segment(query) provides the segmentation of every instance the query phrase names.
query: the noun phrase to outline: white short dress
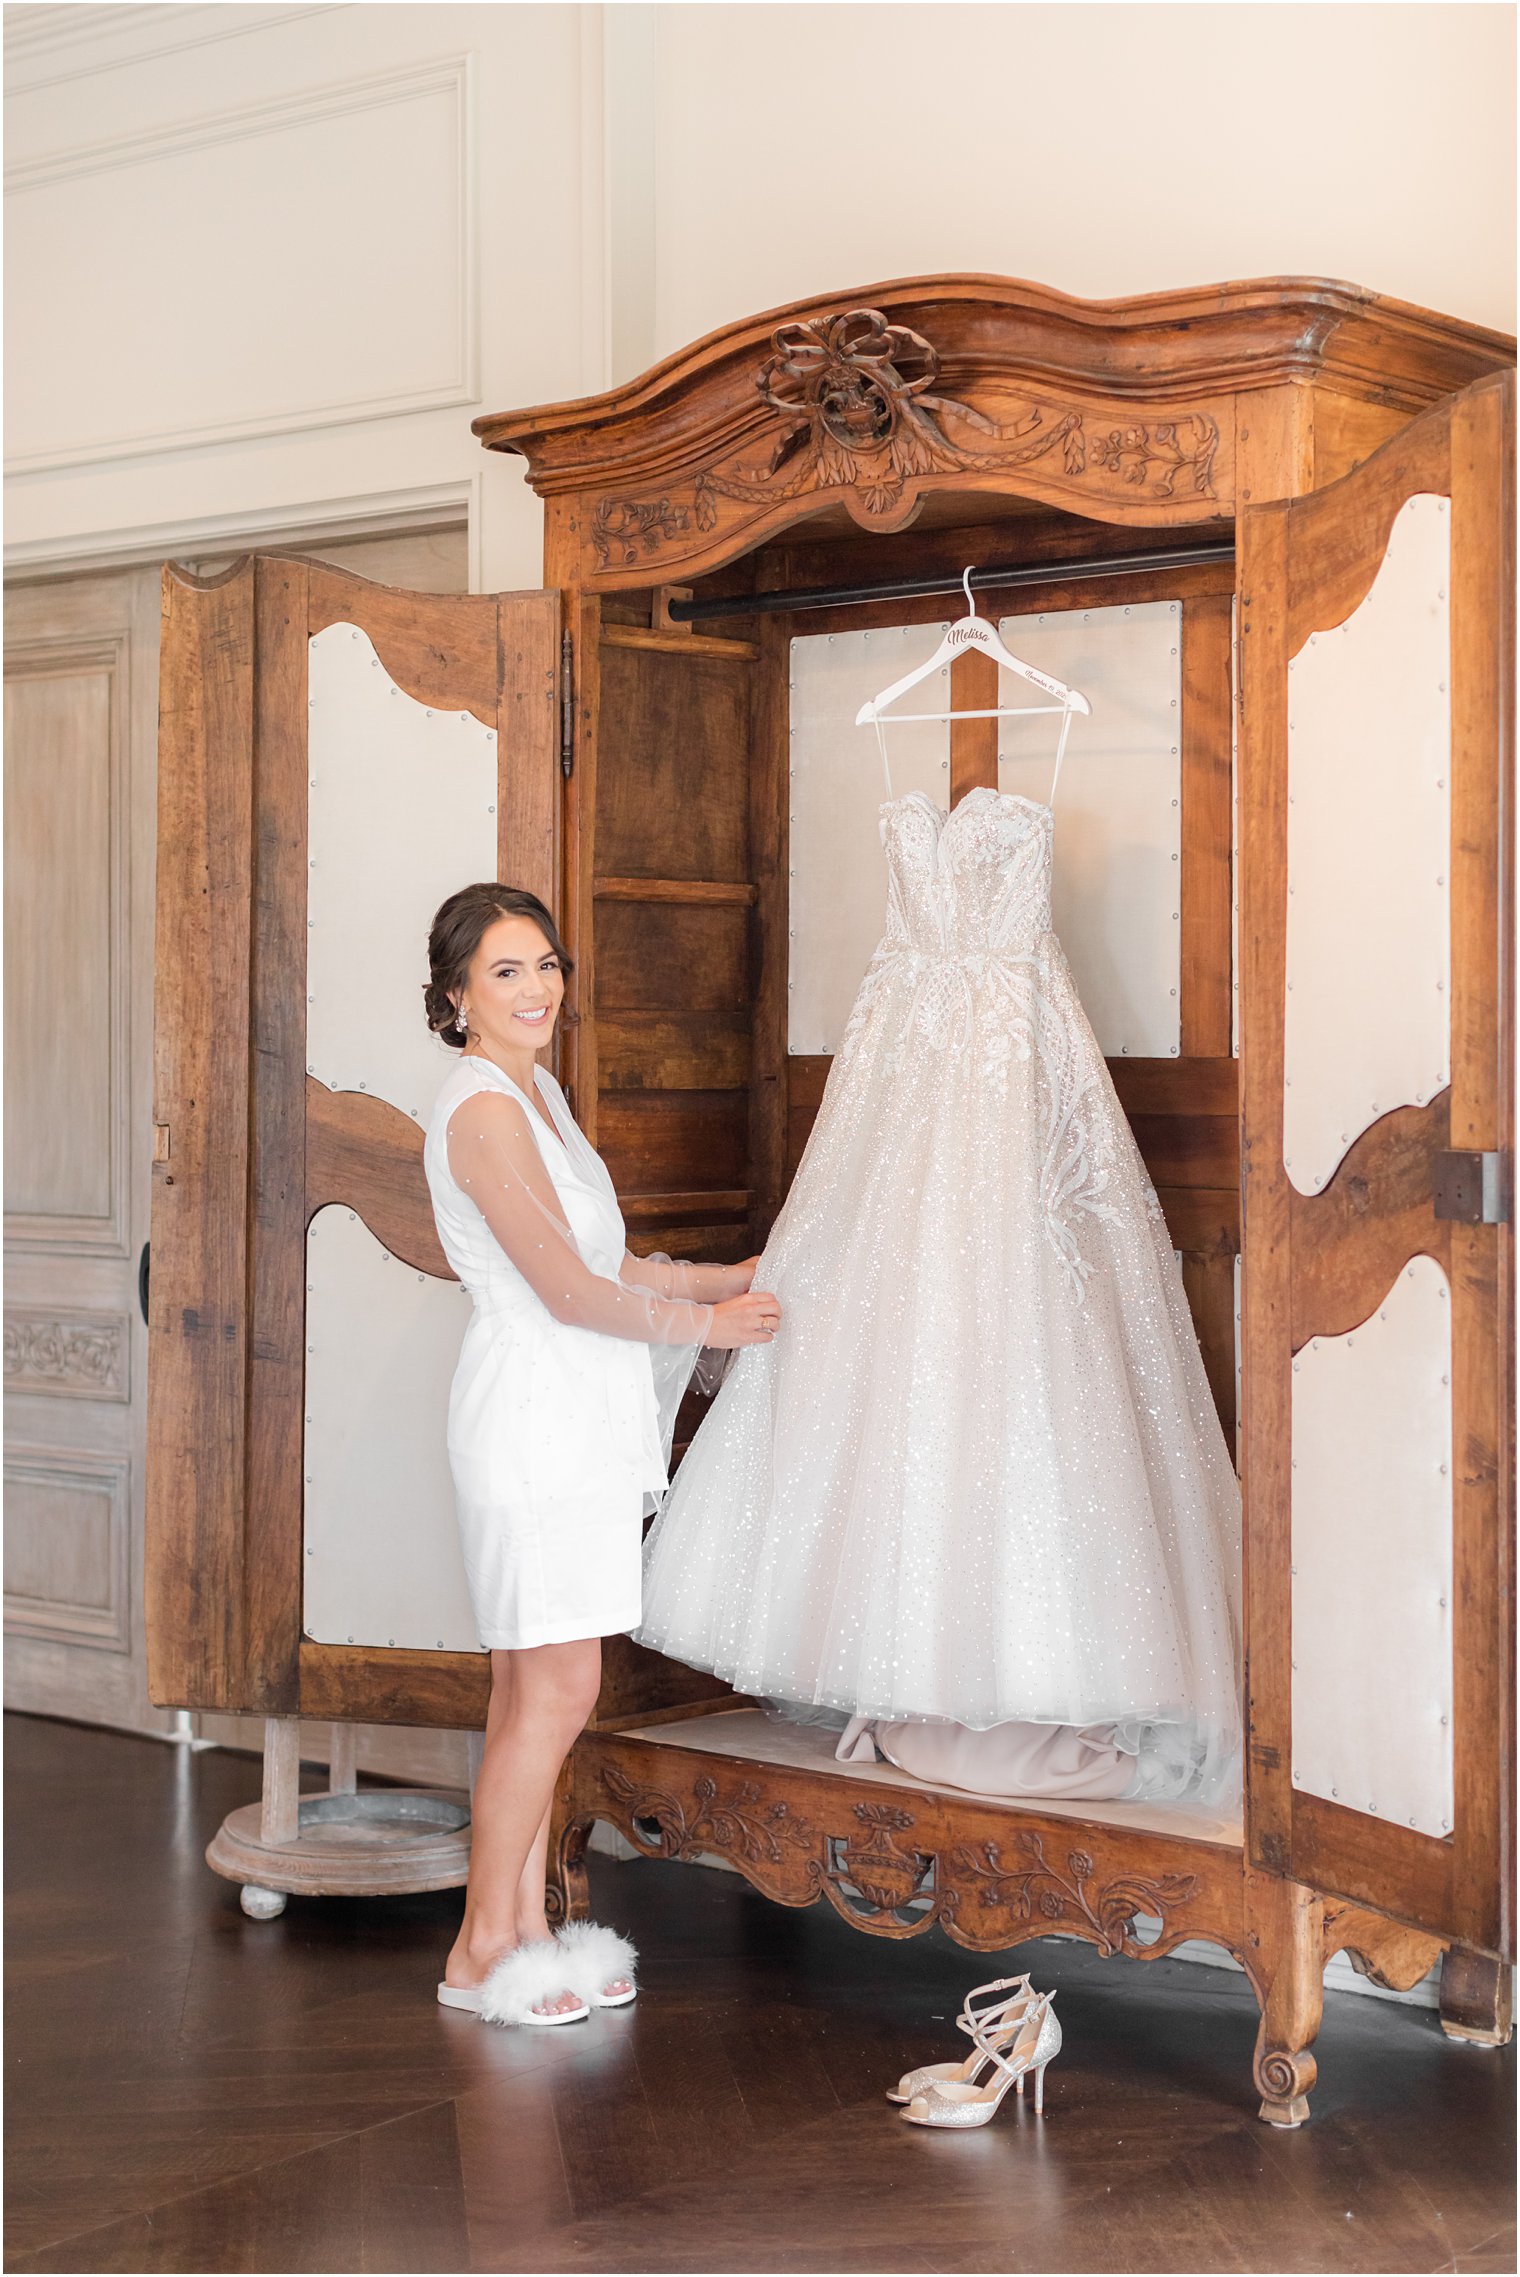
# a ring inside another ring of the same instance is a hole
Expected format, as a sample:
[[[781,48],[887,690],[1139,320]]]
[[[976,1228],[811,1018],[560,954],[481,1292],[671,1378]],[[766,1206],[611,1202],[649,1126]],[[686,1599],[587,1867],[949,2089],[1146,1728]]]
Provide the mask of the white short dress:
[[[665,1409],[674,1420],[673,1368],[688,1376],[696,1355],[691,1347],[662,1348],[663,1404],[649,1345],[557,1321],[499,1245],[476,1205],[449,1171],[447,1132],[456,1107],[480,1089],[503,1089],[522,1104],[579,1251],[590,1271],[617,1280],[625,1253],[625,1228],[610,1174],[575,1123],[557,1081],[539,1066],[537,1088],[560,1136],[557,1141],[523,1091],[495,1063],[472,1054],[445,1078],[429,1122],[423,1157],[437,1229],[447,1260],[474,1300],[449,1399],[448,1444],[469,1591],[483,1647],[515,1649],[626,1631],[640,1620],[642,1519],[668,1485]]]

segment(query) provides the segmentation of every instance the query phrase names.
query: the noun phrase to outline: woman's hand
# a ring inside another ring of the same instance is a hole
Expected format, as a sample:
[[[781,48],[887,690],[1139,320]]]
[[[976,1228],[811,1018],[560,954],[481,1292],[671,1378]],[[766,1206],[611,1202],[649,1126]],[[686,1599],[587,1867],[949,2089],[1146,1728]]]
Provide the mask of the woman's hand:
[[[740,1296],[750,1291],[760,1258],[758,1253],[742,1262],[721,1268],[724,1282],[723,1297]]]
[[[767,1344],[772,1341],[781,1316],[780,1301],[771,1293],[749,1291],[715,1305],[705,1342],[708,1349],[734,1349],[753,1344]]]

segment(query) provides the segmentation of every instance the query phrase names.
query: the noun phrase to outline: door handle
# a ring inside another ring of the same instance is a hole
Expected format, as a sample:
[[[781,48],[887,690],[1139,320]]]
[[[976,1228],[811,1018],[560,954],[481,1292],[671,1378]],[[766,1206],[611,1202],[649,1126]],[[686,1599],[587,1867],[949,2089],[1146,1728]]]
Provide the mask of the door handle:
[[[149,1320],[150,1247],[150,1243],[144,1241],[138,1262],[137,1281],[138,1299],[145,1326]]]

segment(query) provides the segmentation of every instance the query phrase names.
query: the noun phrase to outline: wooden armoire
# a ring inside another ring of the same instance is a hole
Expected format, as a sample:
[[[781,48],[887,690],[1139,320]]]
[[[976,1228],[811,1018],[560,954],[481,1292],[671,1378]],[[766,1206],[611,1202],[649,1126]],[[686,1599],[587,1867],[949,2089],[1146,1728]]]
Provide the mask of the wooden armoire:
[[[1172,1808],[1004,1804],[836,1762],[714,1680],[613,1639],[593,1729],[577,1744],[562,1785],[553,1860],[555,1903],[585,1904],[582,1853],[592,1823],[661,1858],[722,1856],[779,1903],[827,1901],[850,1923],[899,1939],[937,1923],[979,1951],[1057,1932],[1142,1959],[1208,1939],[1245,1968],[1262,2008],[1255,2063],[1262,2117],[1295,2126],[1307,2115],[1324,1964],[1335,1951],[1406,1987],[1445,1953],[1442,2020],[1453,2033],[1506,2038],[1512,1950],[1513,1364],[1510,1301],[1513,342],[1409,304],[1322,279],[1271,279],[1103,303],[997,277],[925,277],[827,295],[728,326],[600,397],[481,418],[486,448],[520,453],[546,510],[545,590],[496,596],[410,596],[283,555],[245,559],[224,578],[165,573],[148,1520],[151,1687],[161,1704],[479,1728],[487,1670],[479,1653],[383,1594],[410,1527],[449,1528],[433,1485],[387,1516],[384,1432],[462,1322],[433,1231],[422,1169],[420,946],[431,904],[400,907],[413,842],[427,892],[496,874],[553,905],[577,963],[558,1068],[580,1123],[611,1169],[634,1247],[730,1260],[758,1250],[782,1201],[829,1072],[828,1055],[789,1021],[800,915],[845,857],[814,822],[796,843],[794,757],[807,646],[866,635],[930,649],[969,565],[979,608],[1057,636],[1168,610],[1173,727],[1162,739],[1149,944],[1169,1041],[1114,1051],[1110,1064],[1180,1257],[1180,1268],[1225,1429],[1239,1446],[1249,1722],[1243,1824]],[[943,804],[1005,771],[995,720],[954,722],[942,759]],[[954,666],[962,712],[994,701],[976,656]]]

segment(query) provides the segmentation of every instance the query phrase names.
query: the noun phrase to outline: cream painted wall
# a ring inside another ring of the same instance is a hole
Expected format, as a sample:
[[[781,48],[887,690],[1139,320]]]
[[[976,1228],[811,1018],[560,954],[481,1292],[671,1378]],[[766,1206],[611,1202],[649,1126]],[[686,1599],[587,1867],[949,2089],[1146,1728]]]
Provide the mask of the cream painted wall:
[[[191,541],[467,510],[477,586],[537,582],[540,517],[512,462],[486,458],[468,432],[473,413],[596,390],[720,323],[802,294],[939,268],[1001,270],[1097,297],[1285,270],[1333,275],[1506,328],[1514,311],[1513,10],[1498,4],[1109,4],[649,5],[197,5],[7,9],[8,562],[14,569],[192,547]]]
[[[567,5],[242,6],[16,8],[7,12],[8,563],[21,567],[107,543],[184,551],[183,531],[213,535],[468,508],[476,585],[538,582],[540,511],[512,462],[485,458],[468,427],[480,408],[582,391],[604,372],[599,12]],[[178,422],[190,442],[146,440]]]
[[[964,268],[1023,276],[1089,298],[1281,273],[1333,276],[1507,330],[1515,327],[1514,12],[1508,5],[1280,3],[940,5],[678,6],[659,9],[656,346],[662,355],[723,321],[803,295],[908,274]]]

